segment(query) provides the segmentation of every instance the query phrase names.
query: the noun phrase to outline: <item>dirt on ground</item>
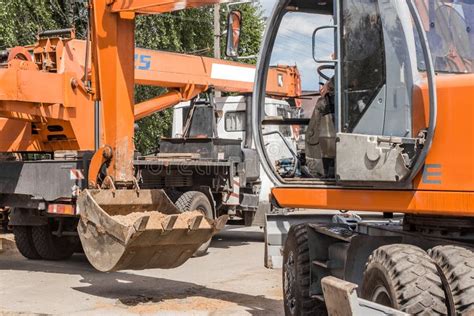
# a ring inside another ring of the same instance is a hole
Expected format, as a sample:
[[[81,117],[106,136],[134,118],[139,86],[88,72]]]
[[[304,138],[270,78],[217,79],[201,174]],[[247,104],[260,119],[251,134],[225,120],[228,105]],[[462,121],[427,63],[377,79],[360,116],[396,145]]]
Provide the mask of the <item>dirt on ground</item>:
[[[49,315],[165,315],[226,315],[283,315],[281,280],[281,271],[264,269],[263,264],[263,234],[260,228],[241,228],[228,227],[223,231],[214,237],[208,255],[191,259],[179,268],[166,270],[156,269],[137,271],[123,271],[107,273],[98,272],[92,268],[83,254],[76,254],[70,260],[58,261],[28,260],[19,255],[0,254],[0,316],[40,314]],[[8,239],[13,240],[11,234]]]
[[[147,229],[162,229],[162,225],[169,217],[174,215],[168,215],[155,211],[151,211],[147,212],[135,212],[125,215],[116,215],[111,217],[124,226],[130,226],[134,224],[138,219],[142,217],[149,216],[148,222],[146,226]],[[202,215],[202,213],[198,211],[193,211],[191,212],[186,212],[178,215],[175,223],[173,227],[176,228],[188,228],[192,224],[192,220],[197,217]],[[204,217],[200,224],[199,228],[211,228],[211,223],[206,219]]]
[[[191,310],[196,311],[209,312],[223,310],[238,306],[237,304],[216,298],[209,298],[197,296],[191,296],[180,299],[165,299],[161,301],[157,301],[151,297],[139,297],[122,299],[118,302],[122,304],[129,312],[140,314],[151,314],[161,312],[161,313],[166,312],[186,312]]]

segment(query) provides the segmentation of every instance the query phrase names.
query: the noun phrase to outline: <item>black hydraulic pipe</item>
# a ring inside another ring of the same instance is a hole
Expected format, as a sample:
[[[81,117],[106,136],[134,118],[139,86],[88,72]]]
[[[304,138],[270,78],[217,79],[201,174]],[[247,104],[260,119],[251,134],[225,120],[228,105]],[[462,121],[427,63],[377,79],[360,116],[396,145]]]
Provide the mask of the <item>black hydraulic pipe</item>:
[[[39,37],[58,37],[67,36],[69,37],[74,30],[73,28],[66,28],[64,29],[60,29],[50,30],[44,31],[39,33]]]

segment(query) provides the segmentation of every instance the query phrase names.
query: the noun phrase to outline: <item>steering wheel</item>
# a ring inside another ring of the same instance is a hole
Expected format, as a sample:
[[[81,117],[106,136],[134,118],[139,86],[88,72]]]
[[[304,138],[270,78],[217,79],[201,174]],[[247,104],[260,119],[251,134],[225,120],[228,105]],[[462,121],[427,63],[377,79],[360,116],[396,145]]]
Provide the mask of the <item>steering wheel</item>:
[[[326,65],[321,65],[317,68],[317,72],[323,79],[328,80],[332,79],[322,71],[327,70],[334,70],[335,68],[335,66],[334,65],[324,64]]]

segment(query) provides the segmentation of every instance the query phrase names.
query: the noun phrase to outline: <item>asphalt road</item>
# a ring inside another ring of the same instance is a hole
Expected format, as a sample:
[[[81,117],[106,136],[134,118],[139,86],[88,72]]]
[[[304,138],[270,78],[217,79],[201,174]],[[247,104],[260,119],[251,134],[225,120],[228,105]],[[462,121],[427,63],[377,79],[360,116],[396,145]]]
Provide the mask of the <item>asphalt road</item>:
[[[259,228],[232,228],[222,232],[214,238],[209,252],[206,256],[191,259],[181,267],[170,270],[153,269],[141,271],[123,271],[111,273],[101,273],[91,267],[84,255],[74,255],[70,260],[59,262],[31,261],[11,252],[0,254],[0,315],[31,314],[80,315],[260,315],[282,315],[281,270],[269,270],[263,267],[263,234]]]

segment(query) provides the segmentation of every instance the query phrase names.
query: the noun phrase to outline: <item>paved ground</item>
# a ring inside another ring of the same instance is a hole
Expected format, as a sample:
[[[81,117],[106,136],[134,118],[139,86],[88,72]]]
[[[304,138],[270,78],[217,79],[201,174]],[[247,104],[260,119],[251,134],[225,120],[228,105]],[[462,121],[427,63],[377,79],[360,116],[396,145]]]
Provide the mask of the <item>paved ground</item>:
[[[75,255],[72,259],[62,262],[30,261],[9,252],[0,254],[0,315],[23,313],[83,315],[89,314],[112,315],[148,314],[171,315],[282,315],[281,270],[268,270],[263,267],[263,233],[257,228],[234,228],[225,231],[216,236],[211,246],[209,254],[200,258],[193,258],[181,267],[171,270],[126,271],[111,273],[101,273],[94,270],[83,255]]]

